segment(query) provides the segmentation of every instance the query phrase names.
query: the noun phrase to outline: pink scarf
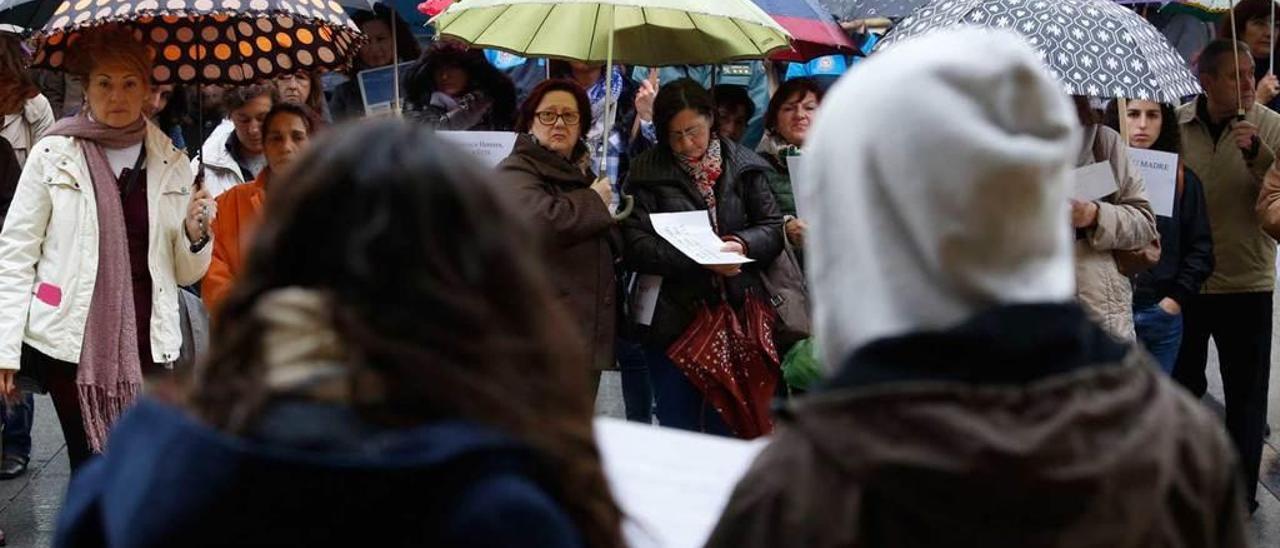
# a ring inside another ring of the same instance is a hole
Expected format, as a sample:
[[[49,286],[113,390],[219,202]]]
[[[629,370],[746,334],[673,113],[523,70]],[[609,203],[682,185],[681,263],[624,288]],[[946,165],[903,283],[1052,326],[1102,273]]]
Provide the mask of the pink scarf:
[[[104,447],[110,428],[116,420],[135,400],[142,387],[142,377],[135,318],[130,260],[119,182],[104,152],[104,148],[124,148],[142,143],[146,135],[146,123],[143,118],[124,128],[112,128],[91,119],[85,113],[61,120],[52,127],[48,134],[78,138],[91,177],[98,216],[99,247],[96,280],[88,315],[76,380],[83,424],[91,449],[100,453]],[[139,187],[145,192],[145,180]]]

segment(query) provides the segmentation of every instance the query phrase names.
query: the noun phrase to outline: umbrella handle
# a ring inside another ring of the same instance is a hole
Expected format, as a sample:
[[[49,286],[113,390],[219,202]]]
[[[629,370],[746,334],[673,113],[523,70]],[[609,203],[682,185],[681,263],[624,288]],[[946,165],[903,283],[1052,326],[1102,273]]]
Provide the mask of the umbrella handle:
[[[632,214],[634,207],[634,197],[630,195],[624,195],[620,198],[622,199],[623,207],[619,212],[613,215],[613,219],[616,221],[621,221],[627,219]]]

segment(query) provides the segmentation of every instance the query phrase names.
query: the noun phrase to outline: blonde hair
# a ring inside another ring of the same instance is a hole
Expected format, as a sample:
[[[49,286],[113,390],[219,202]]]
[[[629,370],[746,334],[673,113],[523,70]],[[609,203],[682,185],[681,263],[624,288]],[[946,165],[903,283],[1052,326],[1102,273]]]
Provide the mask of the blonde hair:
[[[70,49],[66,65],[69,72],[80,77],[86,77],[97,67],[112,64],[123,66],[137,73],[147,85],[151,85],[154,52],[137,39],[132,29],[119,25],[111,24],[83,31]]]

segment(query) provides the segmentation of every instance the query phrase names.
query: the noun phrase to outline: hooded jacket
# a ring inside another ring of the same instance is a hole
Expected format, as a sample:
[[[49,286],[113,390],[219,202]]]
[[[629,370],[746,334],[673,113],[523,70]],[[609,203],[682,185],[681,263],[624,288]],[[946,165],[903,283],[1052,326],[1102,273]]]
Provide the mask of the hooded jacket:
[[[650,220],[650,214],[707,210],[707,205],[697,191],[691,178],[682,170],[669,146],[658,145],[632,161],[625,188],[635,199],[634,212],[622,224],[626,248],[625,262],[630,271],[663,277],[651,325],[640,329],[641,341],[654,348],[665,349],[679,337],[693,320],[700,302],[719,303],[722,295],[713,282],[717,275],[686,256],[656,233]],[[727,139],[720,139],[723,159],[723,172],[715,187],[719,235],[736,237],[746,243],[747,256],[756,262],[745,264],[740,275],[722,279],[729,302],[736,307],[741,306],[748,291],[761,291],[760,274],[783,250],[782,218],[767,182],[768,165],[752,151]]]
[[[472,546],[479,547],[542,546],[564,548],[583,546],[575,527],[534,471],[535,456],[526,447],[499,433],[472,423],[444,421],[401,431],[372,431],[351,413],[333,406],[300,403],[281,405],[268,412],[250,437],[232,437],[200,424],[178,409],[144,399],[115,426],[106,453],[85,466],[72,480],[58,522],[53,546],[161,547],[166,546]]]
[[[814,183],[797,189],[810,222],[810,274],[818,305],[819,337],[835,374],[826,387],[785,407],[776,436],[739,484],[708,545],[715,547],[984,546],[1244,546],[1241,486],[1233,448],[1213,415],[1155,368],[1144,350],[1115,341],[1072,302],[1073,253],[1065,192],[1080,140],[1078,117],[1030,47],[1015,33],[966,29],[939,31],[897,45],[862,63],[829,93],[807,143]],[[844,131],[851,119],[874,125],[880,115],[900,117],[898,131],[865,136]],[[915,150],[932,151],[924,162]]]
[[[1021,305],[994,309],[952,329],[880,340],[857,351],[825,388],[785,408],[774,438],[739,484],[709,543],[708,547],[766,548],[1010,546],[1039,547],[1248,547],[1237,458],[1216,417],[1161,372],[1141,348],[1116,343],[1075,305]]]
[[[591,350],[591,363],[598,368],[610,368],[614,360],[613,347],[618,309],[614,262],[621,253],[621,236],[611,213],[598,194],[590,188],[595,178],[558,154],[540,146],[530,135],[520,135],[517,140],[512,154],[499,165],[499,170],[508,175],[517,201],[531,218],[533,225],[545,232],[547,264],[559,297],[576,320]]]

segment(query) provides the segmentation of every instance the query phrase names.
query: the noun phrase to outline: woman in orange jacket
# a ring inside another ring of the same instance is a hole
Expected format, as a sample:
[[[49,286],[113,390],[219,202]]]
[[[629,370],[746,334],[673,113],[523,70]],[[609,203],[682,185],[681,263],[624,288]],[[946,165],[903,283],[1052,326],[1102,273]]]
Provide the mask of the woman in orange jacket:
[[[306,146],[318,124],[315,114],[305,106],[295,103],[277,103],[264,119],[264,151],[268,166],[252,183],[237,186],[217,197],[217,216],[212,224],[214,247],[211,265],[201,287],[203,303],[212,314],[216,314],[236,277],[243,267],[242,260],[260,218],[267,187],[275,178],[274,174],[283,173]]]

